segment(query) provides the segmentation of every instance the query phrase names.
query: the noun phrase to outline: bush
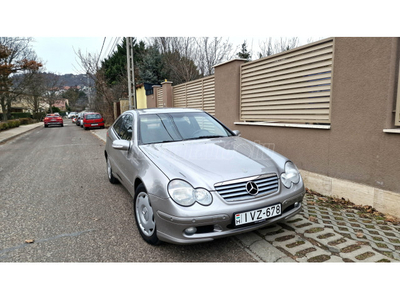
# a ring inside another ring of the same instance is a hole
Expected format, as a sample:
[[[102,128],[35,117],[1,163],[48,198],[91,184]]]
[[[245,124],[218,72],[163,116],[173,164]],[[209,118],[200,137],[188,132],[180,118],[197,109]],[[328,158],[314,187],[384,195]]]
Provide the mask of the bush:
[[[0,125],[0,130],[4,130],[12,128],[19,127],[21,123],[20,122],[19,120],[10,120],[6,122],[1,122]]]
[[[27,125],[32,123],[32,119],[28,118],[20,118],[19,121],[20,121],[20,125]]]
[[[11,113],[11,119],[17,119],[26,118],[30,118],[33,116],[29,113]]]

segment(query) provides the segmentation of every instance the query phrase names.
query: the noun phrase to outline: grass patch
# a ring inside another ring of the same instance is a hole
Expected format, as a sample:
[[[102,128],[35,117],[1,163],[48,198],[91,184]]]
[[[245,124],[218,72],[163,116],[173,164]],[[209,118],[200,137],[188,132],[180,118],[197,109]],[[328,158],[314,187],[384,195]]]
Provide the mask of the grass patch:
[[[308,230],[304,231],[307,233],[315,233],[320,232],[324,230],[324,228],[320,227],[315,227],[317,228],[312,228]]]
[[[375,255],[373,252],[367,252],[356,256],[355,258],[358,260],[364,260]]]
[[[288,235],[286,236],[280,237],[275,239],[275,241],[281,242],[284,241],[289,240],[295,237],[295,235]]]
[[[285,247],[292,248],[305,244],[305,242],[303,241],[296,241],[296,242],[289,244],[285,245],[287,246]]]
[[[336,234],[331,233],[327,233],[322,235],[317,236],[318,239],[325,239],[333,236]]]
[[[335,246],[340,244],[346,242],[346,239],[342,238],[339,239],[334,241],[328,242],[328,245]]]
[[[308,248],[306,249],[305,249],[301,251],[296,252],[295,256],[300,258],[305,256],[306,254],[316,251],[316,249],[314,248]]]
[[[313,257],[307,260],[307,262],[324,262],[330,259],[330,256],[328,255],[320,255]]]
[[[346,247],[342,249],[341,248],[341,252],[345,253],[349,253],[359,249],[361,248],[361,246],[356,244],[357,245],[351,245]]]

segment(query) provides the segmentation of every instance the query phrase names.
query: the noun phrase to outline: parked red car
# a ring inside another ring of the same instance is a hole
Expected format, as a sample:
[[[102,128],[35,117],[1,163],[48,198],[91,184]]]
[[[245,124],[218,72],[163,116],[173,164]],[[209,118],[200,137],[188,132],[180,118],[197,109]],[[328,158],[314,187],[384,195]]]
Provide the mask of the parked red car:
[[[83,117],[83,123],[82,121],[83,127],[86,130],[90,128],[101,127],[99,128],[104,128],[104,120],[100,113],[85,113]]]
[[[44,119],[44,127],[48,127],[50,125],[61,125],[59,126],[63,127],[63,118],[58,114],[47,114],[45,118]]]

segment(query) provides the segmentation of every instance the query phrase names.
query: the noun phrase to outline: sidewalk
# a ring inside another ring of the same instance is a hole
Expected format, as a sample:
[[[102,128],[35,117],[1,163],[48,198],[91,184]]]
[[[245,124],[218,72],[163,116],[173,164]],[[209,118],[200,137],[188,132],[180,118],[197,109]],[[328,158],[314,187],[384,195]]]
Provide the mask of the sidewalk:
[[[36,128],[45,126],[43,122],[39,122],[37,123],[26,125],[22,125],[18,127],[6,130],[0,131],[0,144],[5,142],[13,138],[23,134]]]
[[[96,136],[104,142],[106,142],[106,137],[107,131],[108,129],[106,128],[104,129],[100,129],[90,130],[90,132]]]

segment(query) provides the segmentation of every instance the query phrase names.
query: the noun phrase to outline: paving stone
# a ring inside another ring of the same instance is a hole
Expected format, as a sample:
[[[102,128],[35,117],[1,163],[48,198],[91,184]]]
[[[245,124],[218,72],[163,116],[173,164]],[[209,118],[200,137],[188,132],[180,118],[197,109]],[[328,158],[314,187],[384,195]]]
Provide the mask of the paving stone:
[[[242,242],[244,246],[248,247],[252,244],[257,241],[262,240],[262,238],[257,234],[253,232],[251,232],[242,234],[236,236],[236,238],[240,240],[240,242]]]
[[[260,258],[267,262],[276,262],[280,259],[288,256],[284,254],[284,253],[276,248],[266,241],[265,240],[261,240],[252,244],[249,248],[252,252],[257,254]]]
[[[335,211],[330,208],[315,204],[306,204],[312,199],[319,200],[316,195],[305,195],[302,212],[283,223],[275,224],[257,231],[258,234],[247,234],[238,236],[246,249],[264,261],[291,262],[306,262],[310,261],[341,262],[349,261],[358,262],[377,262],[383,260],[393,262],[400,262],[400,225],[382,224],[375,220],[360,217],[354,210],[347,210]],[[281,249],[290,254],[294,258],[288,257]],[[347,253],[342,251],[350,251],[352,246],[356,249]],[[337,240],[342,242],[336,244]],[[387,255],[382,254],[387,251]]]

